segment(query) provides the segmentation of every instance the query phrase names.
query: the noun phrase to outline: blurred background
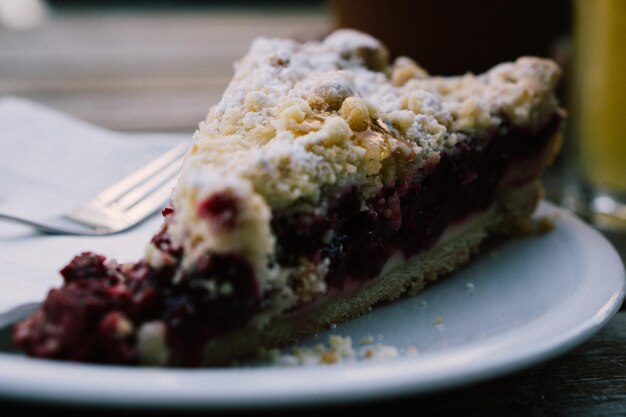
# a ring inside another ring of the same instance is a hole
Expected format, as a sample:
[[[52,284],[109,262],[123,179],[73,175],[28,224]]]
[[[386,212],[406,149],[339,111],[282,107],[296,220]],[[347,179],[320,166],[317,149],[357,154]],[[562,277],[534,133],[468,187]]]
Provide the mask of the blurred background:
[[[212,104],[218,101],[232,73],[232,64],[245,53],[253,39],[258,36],[289,37],[304,40],[321,38],[335,27],[352,27],[369,32],[385,41],[394,55],[410,55],[433,74],[449,74],[482,71],[499,62],[525,54],[552,56],[566,63],[570,16],[568,0],[476,0],[469,2],[450,0],[397,0],[382,2],[375,0],[332,0],[184,1],[112,0],[105,1],[71,0],[0,0],[0,95],[17,95],[34,99],[104,127],[128,131],[163,131],[192,132]]]
[[[163,131],[192,133],[213,104],[217,103],[232,74],[233,63],[246,52],[252,40],[258,36],[296,37],[304,40],[323,36],[331,27],[327,5],[320,1],[146,1],[0,0],[0,95],[16,95],[33,99],[101,126],[124,131]]]

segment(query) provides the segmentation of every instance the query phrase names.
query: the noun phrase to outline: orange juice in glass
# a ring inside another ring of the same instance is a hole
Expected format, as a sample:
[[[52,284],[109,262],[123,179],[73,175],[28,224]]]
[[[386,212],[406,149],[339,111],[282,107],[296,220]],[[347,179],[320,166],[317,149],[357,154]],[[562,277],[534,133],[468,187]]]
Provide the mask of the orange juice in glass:
[[[574,60],[573,123],[576,138],[581,186],[586,208],[584,214],[599,227],[614,230],[626,230],[626,0],[576,0],[574,24]]]

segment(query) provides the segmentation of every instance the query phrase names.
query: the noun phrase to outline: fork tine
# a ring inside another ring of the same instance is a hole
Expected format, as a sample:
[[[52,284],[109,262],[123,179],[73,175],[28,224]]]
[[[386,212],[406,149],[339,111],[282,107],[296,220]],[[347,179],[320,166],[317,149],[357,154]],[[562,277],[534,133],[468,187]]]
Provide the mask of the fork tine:
[[[178,176],[175,176],[156,189],[149,195],[145,196],[141,201],[125,212],[126,214],[133,222],[138,222],[148,215],[155,211],[155,207],[167,200],[167,199],[171,194],[173,189],[176,184]]]
[[[151,162],[144,167],[113,185],[103,191],[95,197],[104,204],[108,204],[116,200],[155,175],[159,172],[166,166],[179,159],[185,152],[188,146],[188,143],[182,143]]]
[[[32,227],[46,233],[89,236],[108,235],[126,230],[142,221],[163,206],[169,197],[176,182],[188,145],[184,143],[177,146],[163,155],[134,173],[123,179],[72,211],[43,221],[15,216],[10,214],[0,213],[0,221],[7,221]]]
[[[92,228],[95,234],[107,234],[125,230],[139,222],[162,207],[171,193],[181,167],[187,144],[181,144],[134,173],[110,187],[71,212],[64,214],[63,218],[83,225]]]
[[[183,155],[180,156],[180,157],[172,161],[149,179],[133,188],[127,193],[119,197],[115,202],[116,205],[125,210],[129,209],[146,198],[157,189],[165,182],[178,174],[182,165]]]

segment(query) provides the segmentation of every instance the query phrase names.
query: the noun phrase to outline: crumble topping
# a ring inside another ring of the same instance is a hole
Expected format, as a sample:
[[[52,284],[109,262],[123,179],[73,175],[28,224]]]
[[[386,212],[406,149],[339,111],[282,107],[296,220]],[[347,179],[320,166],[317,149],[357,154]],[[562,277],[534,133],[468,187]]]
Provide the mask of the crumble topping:
[[[433,323],[436,328],[440,331],[446,330],[445,329],[444,320],[443,316],[439,315],[435,318],[435,319]]]
[[[273,238],[269,227],[270,208],[258,193],[254,192],[250,183],[236,176],[224,175],[212,165],[195,166],[193,170],[187,169],[180,178],[172,196],[177,214],[165,219],[170,222],[168,226],[171,233],[175,232],[183,239],[178,240],[186,256],[183,260],[183,268],[192,267],[198,258],[207,252],[220,253],[235,253],[243,255],[257,266],[260,272],[265,271],[266,257],[273,247]],[[212,216],[207,209],[215,199],[232,200],[233,208],[222,208],[221,213],[214,212]],[[227,223],[230,227],[225,224],[224,216],[228,217]]]

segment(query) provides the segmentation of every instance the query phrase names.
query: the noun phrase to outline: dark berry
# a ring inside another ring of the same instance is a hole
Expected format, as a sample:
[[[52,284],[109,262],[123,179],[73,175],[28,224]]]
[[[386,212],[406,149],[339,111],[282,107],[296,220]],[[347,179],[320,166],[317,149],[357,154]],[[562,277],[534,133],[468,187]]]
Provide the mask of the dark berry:
[[[91,252],[84,252],[73,258],[68,265],[63,268],[60,272],[63,277],[65,282],[69,283],[77,280],[89,278],[102,278],[107,277],[108,273],[107,267],[104,264],[106,259],[104,256],[95,254]]]
[[[240,201],[235,195],[229,192],[222,192],[211,195],[199,204],[197,209],[199,217],[208,219],[219,228],[227,230],[235,227],[238,221],[238,217],[240,210]]]

